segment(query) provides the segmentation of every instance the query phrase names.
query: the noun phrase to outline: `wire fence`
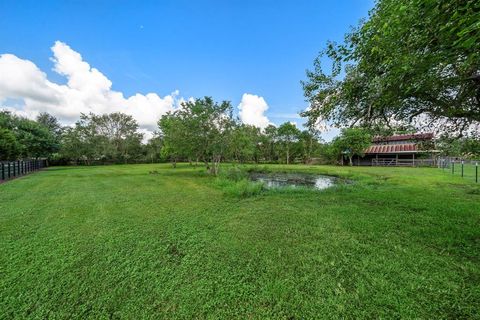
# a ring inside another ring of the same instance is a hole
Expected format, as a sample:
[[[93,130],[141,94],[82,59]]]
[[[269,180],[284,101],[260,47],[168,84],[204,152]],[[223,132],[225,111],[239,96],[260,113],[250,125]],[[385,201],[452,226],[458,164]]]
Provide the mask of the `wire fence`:
[[[0,162],[0,182],[16,178],[39,170],[47,166],[46,160],[19,160],[15,161],[10,161]]]
[[[479,168],[480,160],[468,160],[452,158],[443,158],[438,160],[438,167],[444,171],[449,173],[453,175],[459,176],[466,179],[470,179],[478,183],[479,181]]]

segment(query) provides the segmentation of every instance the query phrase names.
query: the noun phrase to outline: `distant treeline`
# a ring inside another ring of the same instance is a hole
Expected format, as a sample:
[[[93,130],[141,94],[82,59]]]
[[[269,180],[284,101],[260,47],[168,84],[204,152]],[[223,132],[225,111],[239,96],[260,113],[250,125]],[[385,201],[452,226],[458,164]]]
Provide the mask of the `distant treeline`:
[[[226,101],[217,104],[212,98],[206,97],[184,103],[176,110],[165,114],[158,122],[158,129],[148,141],[144,141],[144,135],[139,130],[138,124],[132,116],[121,113],[114,113],[101,115],[83,114],[73,126],[62,126],[55,117],[47,113],[42,113],[34,120],[18,116],[6,111],[0,111],[0,160],[37,159],[48,159],[50,164],[81,164],[86,165],[99,164],[159,162],[171,161],[173,165],[180,161],[187,161],[193,164],[203,163],[212,173],[216,174],[220,163],[224,161],[243,163],[251,162],[260,163],[337,163],[342,156],[362,155],[363,151],[370,143],[372,136],[415,131],[409,127],[388,128],[351,128],[343,129],[340,135],[327,144],[321,140],[319,131],[314,129],[301,130],[291,123],[286,122],[278,126],[270,125],[263,129],[241,123],[233,114],[233,109],[230,102]],[[441,136],[437,141],[436,147],[446,156],[457,156],[469,158],[480,158],[480,141],[469,138],[452,139],[447,136]]]
[[[47,113],[42,113],[34,120],[18,116],[6,111],[0,111],[0,160],[14,160],[28,158],[47,158],[50,164],[111,164],[115,163],[172,162],[185,161],[217,164],[221,161],[252,162],[309,162],[313,158],[322,155],[324,146],[317,132],[301,130],[291,123],[285,123],[278,127],[271,125],[263,130],[242,123],[232,115],[232,108],[229,102],[218,104],[208,97],[184,104],[179,110],[167,114],[160,119],[158,129],[148,141],[144,141],[144,134],[140,132],[138,124],[133,117],[122,113],[114,113],[101,115],[89,114],[82,114],[77,122],[72,126],[62,126],[57,118]]]

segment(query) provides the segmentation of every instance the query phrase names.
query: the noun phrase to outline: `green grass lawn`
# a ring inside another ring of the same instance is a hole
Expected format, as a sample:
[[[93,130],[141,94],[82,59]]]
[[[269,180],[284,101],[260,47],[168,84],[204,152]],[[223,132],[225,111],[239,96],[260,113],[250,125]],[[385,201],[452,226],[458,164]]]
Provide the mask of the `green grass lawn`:
[[[58,167],[0,184],[0,319],[142,318],[254,318],[258,319],[367,318],[480,318],[480,185],[434,168],[359,168],[316,166],[268,166],[273,170],[287,170],[322,173],[346,177],[356,182],[323,191],[300,190],[280,191],[271,190],[248,196],[228,192],[202,169],[181,165],[176,170],[165,164],[92,167]]]

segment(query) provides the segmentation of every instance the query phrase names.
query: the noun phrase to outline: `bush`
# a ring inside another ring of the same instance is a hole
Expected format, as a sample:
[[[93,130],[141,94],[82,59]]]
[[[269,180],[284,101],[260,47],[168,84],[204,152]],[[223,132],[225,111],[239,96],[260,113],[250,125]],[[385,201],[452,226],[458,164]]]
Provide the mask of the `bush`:
[[[215,182],[216,186],[217,186],[223,190],[225,194],[232,196],[241,197],[243,198],[253,196],[261,193],[264,189],[264,184],[261,182],[254,182],[249,179],[249,175],[250,169],[247,171],[239,167],[235,167],[221,173],[217,178]]]
[[[229,169],[225,172],[220,174],[220,178],[221,176],[222,178],[234,181],[238,181],[246,179],[248,179],[248,173],[240,168],[238,167],[234,167]]]

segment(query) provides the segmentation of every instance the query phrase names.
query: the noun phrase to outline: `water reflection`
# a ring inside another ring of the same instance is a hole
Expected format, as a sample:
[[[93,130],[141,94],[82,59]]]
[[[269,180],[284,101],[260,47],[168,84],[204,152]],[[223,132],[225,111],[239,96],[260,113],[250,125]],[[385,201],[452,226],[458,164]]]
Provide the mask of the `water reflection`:
[[[293,173],[272,173],[268,174],[262,173],[252,173],[249,178],[253,181],[258,181],[263,182],[267,188],[294,187],[306,187],[315,189],[320,190],[328,188],[333,186],[338,183],[338,179],[334,177],[322,175],[307,174]]]

